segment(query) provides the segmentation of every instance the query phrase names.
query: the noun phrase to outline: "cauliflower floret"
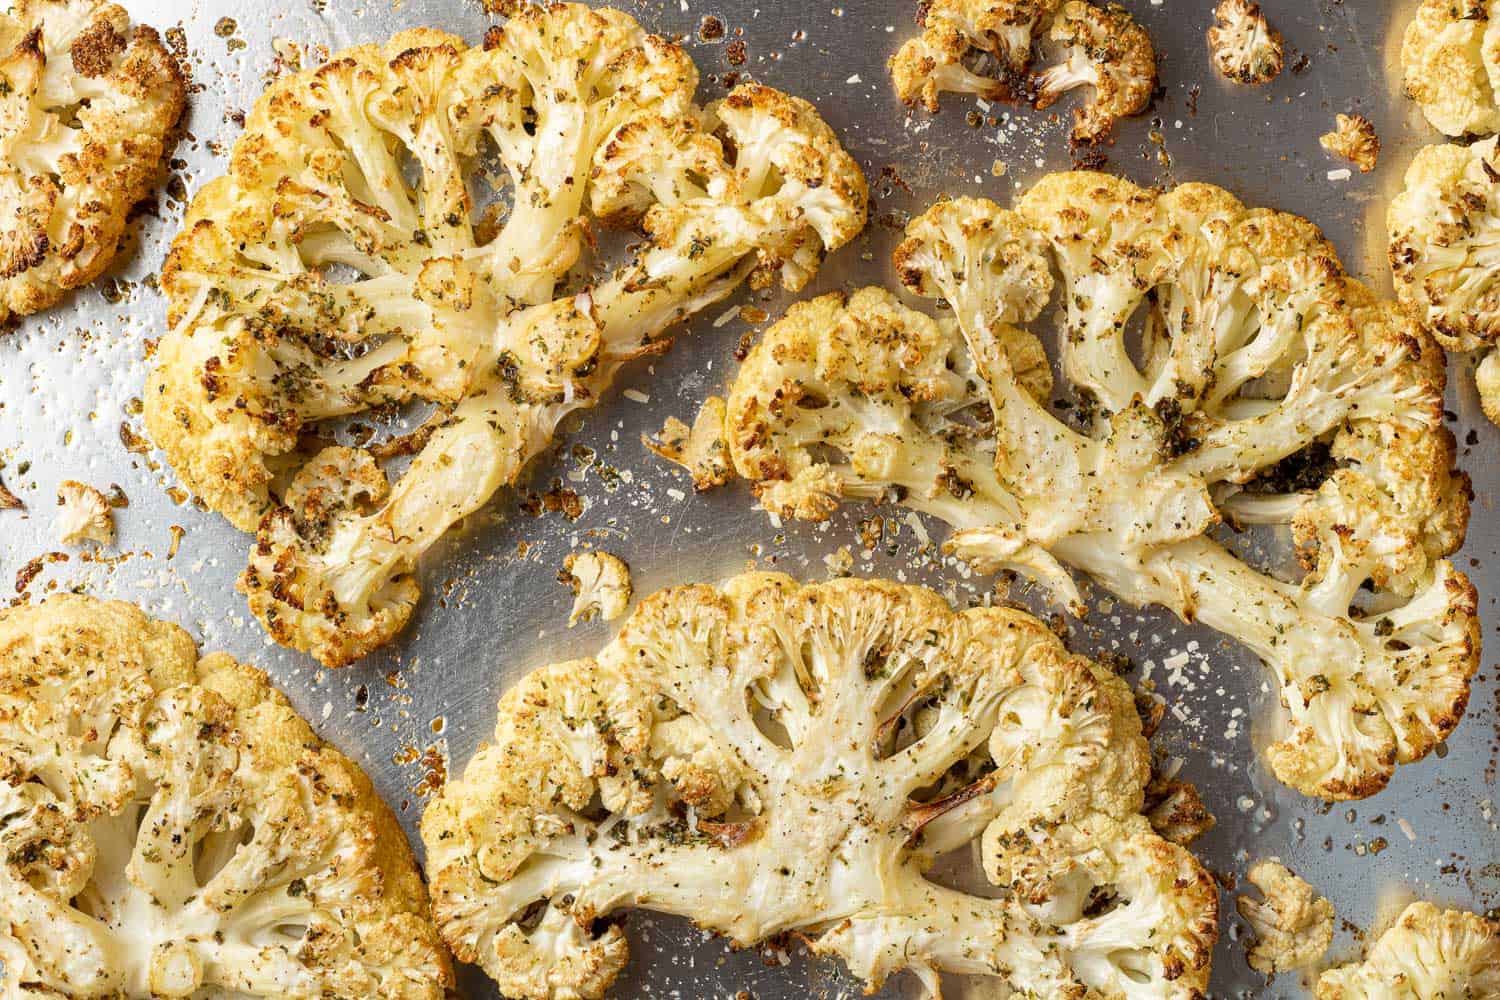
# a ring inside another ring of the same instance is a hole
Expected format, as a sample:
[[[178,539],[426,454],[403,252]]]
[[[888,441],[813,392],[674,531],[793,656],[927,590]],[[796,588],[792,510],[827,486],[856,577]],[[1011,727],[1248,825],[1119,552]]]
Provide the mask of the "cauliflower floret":
[[[1496,101],[1496,86],[1500,79],[1500,0],[1423,0],[1404,35],[1400,55],[1406,93],[1415,100],[1433,127],[1450,136],[1483,135],[1500,131],[1500,110]]]
[[[1320,137],[1320,143],[1324,149],[1355,164],[1363,174],[1375,170],[1381,146],[1381,142],[1372,122],[1363,115],[1339,113],[1336,117],[1336,129]]]
[[[1344,965],[1321,974],[1316,987],[1316,1000],[1453,1000],[1459,998],[1490,1000],[1500,996],[1500,925],[1469,912],[1439,909],[1428,902],[1410,903],[1392,927],[1384,933],[1369,950],[1363,963]]]
[[[795,306],[750,352],[727,397],[726,431],[735,470],[751,481],[763,507],[781,516],[826,519],[844,498],[894,501],[940,518],[954,528],[944,547],[986,573],[1009,568],[1043,581],[1062,602],[1082,608],[1069,566],[1136,604],[1158,603],[1250,645],[1276,676],[1285,710],[1283,735],[1268,751],[1277,777],[1307,794],[1336,799],[1373,795],[1398,764],[1422,758],[1459,723],[1478,662],[1478,621],[1473,586],[1444,558],[1463,542],[1471,496],[1466,476],[1452,469],[1454,442],[1443,421],[1444,365],[1442,350],[1400,311],[1345,275],[1331,247],[1311,225],[1290,215],[1246,208],[1221,189],[1194,183],[1160,195],[1099,173],[1075,172],[1043,178],[1013,212],[971,198],[944,202],[911,223],[895,264],[906,286],[949,306],[941,322],[874,288]],[[1056,270],[1063,282],[1060,367],[1082,403],[1068,425],[1022,384],[1007,347],[1010,330],[1041,315]],[[1308,571],[1292,583],[1250,565],[1209,537],[1223,522],[1290,527]],[[1139,323],[1138,362],[1126,343]]]
[[[94,487],[75,480],[65,480],[59,484],[57,503],[60,509],[56,522],[56,530],[59,541],[66,545],[81,545],[86,539],[102,545],[113,543],[115,530],[112,508],[107,497]]]
[[[1248,0],[1220,0],[1214,12],[1216,23],[1208,28],[1207,37],[1215,66],[1226,79],[1245,84],[1261,84],[1269,82],[1281,72],[1284,64],[1284,43],[1281,33],[1269,24],[1259,5]]]
[[[147,428],[185,484],[256,541],[242,584],[255,614],[277,639],[337,667],[389,641],[407,622],[419,596],[411,567],[449,528],[514,481],[570,412],[596,404],[626,361],[666,350],[673,325],[748,284],[798,289],[864,225],[867,192],[861,172],[810,104],[750,83],[706,111],[692,103],[698,74],[686,54],[618,11],[552,3],[527,7],[471,49],[455,36],[424,29],[339,53],[317,68],[280,78],[258,101],[232,154],[229,172],[198,191],[161,275],[172,328],[160,342],[145,398]],[[387,488],[379,446],[308,456],[298,448],[326,421],[397,404],[425,404],[433,411],[411,440],[419,450],[403,476]],[[631,259],[580,292],[565,280],[591,246],[590,220],[644,231]],[[503,223],[475,194],[508,185],[512,196]]]
[[[125,9],[106,0],[19,0],[0,19],[0,122],[0,220],[0,322],[44,309],[101,274],[118,250],[129,210],[147,194],[161,167],[169,135],[184,109],[186,89],[183,73],[152,28],[132,25]]]
[[[1036,75],[1036,107],[1042,110],[1052,105],[1064,92],[1080,87],[1091,87],[1094,93],[1086,104],[1075,109],[1072,136],[1077,143],[1096,143],[1108,138],[1116,121],[1144,111],[1156,86],[1156,62],[1154,48],[1146,31],[1120,5],[1097,6],[1085,0],[1068,0],[1056,17],[1049,33],[1050,41],[1063,47],[1062,59]]]
[[[456,955],[486,969],[505,995],[537,1000],[601,997],[626,961],[625,937],[611,914],[630,906],[681,915],[745,948],[783,934],[797,935],[816,953],[837,956],[871,987],[908,968],[935,994],[942,971],[991,976],[1028,995],[1193,998],[1205,991],[1217,928],[1217,890],[1193,855],[1157,836],[1140,812],[1149,767],[1131,693],[1116,676],[1068,652],[1042,623],[1016,610],[983,607],[955,613],[932,591],[879,581],[840,580],[806,587],[774,574],[746,574],[723,585],[678,587],[648,597],[596,658],[535,670],[500,699],[495,737],[429,805],[421,821],[439,924]],[[923,877],[934,861],[980,843],[987,877],[1010,892],[988,899],[941,886]]]
[[[676,417],[669,417],[656,438],[642,435],[642,444],[656,455],[689,471],[696,491],[704,491],[726,484],[734,475],[724,434],[725,418],[725,399],[711,395],[704,403],[690,428]]]
[[[1276,860],[1258,862],[1248,871],[1247,880],[1261,892],[1260,900],[1248,895],[1237,896],[1236,906],[1240,915],[1251,927],[1254,937],[1246,953],[1251,968],[1268,976],[1313,965],[1322,958],[1332,941],[1335,912],[1331,903],[1317,894],[1311,886]]]
[[[1168,778],[1154,772],[1145,790],[1144,812],[1156,832],[1170,842],[1184,846],[1189,845],[1216,827],[1217,820],[1204,803],[1196,786],[1187,780]]]
[[[987,99],[1011,99],[1024,89],[1027,71],[1033,59],[1033,42],[1062,0],[933,0],[922,8],[923,34],[904,43],[889,63],[897,96],[908,105],[922,104],[930,111],[937,112],[940,92],[970,93]]]
[[[191,638],[177,626],[153,620],[129,604],[64,595],[0,613],[0,991],[7,996],[181,997],[215,995],[315,998],[337,995],[439,1000],[453,981],[449,961],[430,920],[427,897],[403,833],[362,772],[314,733],[262,673],[218,653],[199,659]]]
[[[569,616],[569,628],[581,621],[597,617],[605,621],[613,621],[623,615],[630,602],[632,590],[629,568],[625,562],[613,554],[596,550],[569,554],[564,561],[564,567],[558,578],[570,587],[575,595],[574,604]]]

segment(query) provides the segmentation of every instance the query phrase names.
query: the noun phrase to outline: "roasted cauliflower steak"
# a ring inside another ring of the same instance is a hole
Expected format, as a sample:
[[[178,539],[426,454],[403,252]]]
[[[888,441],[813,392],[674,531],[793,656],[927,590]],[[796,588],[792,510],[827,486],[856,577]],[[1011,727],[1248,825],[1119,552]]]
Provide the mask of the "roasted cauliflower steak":
[[[822,520],[847,498],[896,502],[948,522],[946,548],[985,573],[1011,569],[1042,582],[1079,614],[1086,609],[1070,567],[1136,605],[1159,604],[1249,645],[1274,673],[1286,713],[1268,758],[1278,778],[1306,794],[1334,799],[1369,796],[1388,783],[1397,764],[1423,758],[1460,721],[1480,654],[1475,589],[1445,557],[1461,544],[1468,521],[1469,481],[1452,467],[1455,443],[1443,422],[1444,357],[1418,325],[1345,274],[1332,248],[1311,224],[1288,214],[1247,208],[1222,189],[1194,183],[1160,195],[1100,173],[1072,172],[1044,177],[1011,212],[983,199],[943,201],[912,222],[894,261],[906,287],[947,307],[933,317],[876,288],[799,303],[764,335],[736,374],[728,399],[726,434],[735,468],[775,516]],[[1027,325],[1054,299],[1054,268],[1061,276],[1059,349],[1071,424],[1028,390],[1011,359],[1038,351]],[[1255,525],[1289,527],[1304,567],[1255,566],[1225,546],[1221,528]]]
[[[130,208],[147,195],[160,171],[169,136],[185,106],[186,84],[181,70],[152,27],[133,26],[125,9],[105,0],[17,0],[0,18],[0,182],[0,322],[48,308],[69,291],[91,282],[103,272],[118,250]]]
[[[1484,413],[1500,424],[1500,386],[1494,377],[1493,347],[1500,338],[1500,199],[1500,159],[1496,136],[1470,145],[1448,144],[1426,146],[1417,154],[1406,172],[1403,190],[1391,201],[1386,214],[1390,265],[1399,300],[1414,319],[1425,326],[1449,350],[1478,352],[1480,369],[1476,380]]]
[[[61,595],[0,612],[0,988],[5,997],[381,997],[439,1000],[453,979],[445,952],[431,922],[427,897],[402,831],[358,767],[320,740],[261,672],[217,653],[199,659],[192,639],[180,627],[149,618],[132,604]]]
[[[1406,907],[1395,924],[1371,946],[1364,961],[1337,967],[1321,974],[1316,987],[1316,1000],[1495,1000],[1500,997],[1500,925],[1470,912],[1440,909],[1429,902],[1415,902]]]
[[[857,166],[810,104],[755,83],[739,86],[708,110],[692,103],[698,73],[687,55],[616,10],[558,4],[526,8],[472,49],[456,36],[422,29],[340,52],[318,68],[278,79],[256,103],[224,175],[197,192],[162,274],[171,328],[160,343],[146,395],[146,426],[182,480],[212,508],[257,537],[240,588],[273,638],[340,666],[393,639],[419,597],[413,565],[454,523],[479,508],[547,445],[563,416],[596,403],[624,363],[666,349],[672,325],[748,283],[796,289],[864,224],[867,188]],[[408,403],[431,411],[417,432],[381,446],[316,445],[326,421]],[[606,275],[579,277],[594,224],[642,230],[633,258]],[[417,453],[394,485],[383,467],[391,451]],[[485,207],[480,186],[504,196]]]
[[[836,956],[873,989],[889,976],[909,968],[935,996],[942,971],[993,977],[1030,997],[1202,997],[1217,930],[1218,891],[1191,853],[1156,836],[1141,811],[1149,757],[1129,690],[1115,675],[1066,650],[1051,630],[1024,613],[994,607],[956,612],[926,588],[848,578],[806,587],[778,574],[751,573],[713,586],[681,586],[649,596],[595,658],[536,669],[502,697],[494,737],[426,809],[421,823],[439,926],[458,958],[482,965],[506,996],[534,1000],[601,997],[627,962],[626,938],[611,915],[628,906],[682,915],[742,946],[793,933],[818,954]],[[976,848],[998,899],[947,888],[924,877],[935,861]]]
[[[1500,107],[1495,96],[1500,80],[1500,0],[1423,0],[1403,35],[1400,57],[1406,94],[1414,100],[1432,126],[1448,136],[1486,135],[1500,130]]]

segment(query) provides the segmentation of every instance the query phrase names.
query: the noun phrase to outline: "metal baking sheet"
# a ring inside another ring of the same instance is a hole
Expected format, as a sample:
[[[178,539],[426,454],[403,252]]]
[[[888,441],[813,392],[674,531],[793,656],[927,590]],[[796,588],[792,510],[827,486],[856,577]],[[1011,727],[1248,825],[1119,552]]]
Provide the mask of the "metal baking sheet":
[[[518,491],[505,493],[432,552],[421,568],[426,598],[402,643],[339,673],[271,645],[233,588],[249,539],[192,504],[158,454],[127,451],[125,439],[142,433],[138,412],[150,341],[163,333],[163,302],[152,280],[192,191],[222,171],[242,113],[273,74],[350,44],[381,40],[399,28],[431,24],[477,41],[489,19],[474,0],[131,0],[136,19],[159,26],[188,55],[194,86],[187,134],[174,154],[169,178],[110,278],[0,338],[0,474],[29,511],[0,513],[0,578],[6,586],[29,561],[58,549],[52,524],[56,483],[70,477],[127,494],[115,549],[46,564],[30,593],[65,587],[129,599],[270,672],[312,722],[366,767],[413,837],[425,793],[490,733],[496,697],[527,668],[594,650],[610,633],[604,624],[565,628],[570,596],[554,575],[573,546],[599,545],[629,560],[639,594],[667,584],[718,578],[753,565],[818,580],[839,567],[838,548],[850,546],[854,571],[929,583],[959,603],[982,597],[994,584],[921,552],[921,532],[902,514],[892,549],[861,554],[853,526],[871,511],[852,508],[830,526],[770,525],[741,486],[702,496],[640,447],[639,436],[674,414],[685,418],[733,372],[733,350],[759,309],[775,319],[785,300],[734,299],[748,309],[726,320],[724,307],[696,320],[667,358],[625,372],[615,395],[575,424]],[[1071,626],[1077,650],[1119,649],[1152,675],[1172,707],[1159,740],[1203,790],[1220,823],[1195,849],[1229,883],[1255,859],[1277,855],[1329,895],[1343,919],[1330,958],[1349,958],[1362,946],[1354,927],[1369,928],[1412,894],[1483,910],[1500,904],[1494,807],[1500,727],[1495,669],[1485,662],[1464,723],[1440,753],[1399,771],[1389,790],[1367,801],[1328,808],[1283,789],[1254,755],[1271,702],[1256,658],[1209,632],[1182,627],[1169,614],[1115,605]],[[1289,45],[1288,70],[1268,88],[1230,86],[1208,70],[1205,36],[1210,0],[1128,0],[1162,53],[1162,91],[1149,115],[1126,124],[1108,153],[1108,168],[1144,183],[1217,182],[1247,201],[1304,214],[1325,227],[1351,270],[1386,288],[1379,217],[1416,146],[1436,139],[1397,91],[1392,56],[1410,7],[1366,0],[1262,0]],[[681,36],[701,66],[706,100],[722,92],[727,74],[747,74],[815,101],[868,172],[876,199],[868,234],[831,260],[809,293],[893,280],[887,260],[903,220],[941,194],[983,194],[1004,202],[1041,173],[1069,167],[1065,117],[951,99],[940,116],[909,114],[892,98],[883,63],[913,28],[914,0],[624,0],[622,5],[654,31]],[[793,954],[735,953],[679,921],[632,917],[635,957],[617,997],[844,997],[860,991],[836,966]],[[1465,359],[1455,359],[1450,419],[1477,494],[1468,545],[1456,558],[1478,583],[1487,630],[1499,622],[1500,569],[1491,512],[1500,478],[1500,432],[1481,417]],[[1378,171],[1340,181],[1317,141],[1338,111],[1370,116],[1385,142]],[[1246,966],[1229,891],[1214,981],[1217,996],[1305,996],[1296,976],[1267,985]],[[582,517],[525,514],[527,492],[545,492],[555,480],[582,498]],[[496,996],[483,976],[467,969],[461,981],[468,997]],[[703,17],[720,17],[728,32],[715,43],[697,39]],[[914,983],[898,979],[882,995],[912,995]]]

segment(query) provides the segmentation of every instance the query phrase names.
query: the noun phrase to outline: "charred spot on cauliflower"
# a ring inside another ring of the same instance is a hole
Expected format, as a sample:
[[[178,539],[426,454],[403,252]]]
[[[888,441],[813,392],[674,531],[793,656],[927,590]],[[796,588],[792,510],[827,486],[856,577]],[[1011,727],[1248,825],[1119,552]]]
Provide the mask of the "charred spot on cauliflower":
[[[1376,167],[1381,146],[1381,142],[1372,122],[1363,115],[1339,113],[1336,117],[1336,128],[1320,137],[1320,143],[1324,149],[1353,163],[1363,173],[1372,172]]]
[[[1067,0],[1050,29],[1049,41],[1061,47],[1060,60],[1036,74],[1036,106],[1042,110],[1052,105],[1064,92],[1085,86],[1093,91],[1086,103],[1075,109],[1072,137],[1076,143],[1097,143],[1107,138],[1118,120],[1145,111],[1156,84],[1156,57],[1148,33],[1119,4],[1096,5],[1085,0]]]
[[[810,104],[757,84],[741,85],[708,110],[694,104],[697,71],[686,54],[618,11],[554,3],[525,8],[471,49],[458,37],[424,28],[346,50],[314,69],[282,77],[258,100],[231,155],[229,172],[198,191],[161,275],[172,327],[159,344],[145,399],[146,426],[186,486],[256,540],[242,583],[254,613],[276,639],[338,667],[393,639],[417,602],[416,562],[450,527],[515,479],[568,413],[595,405],[626,361],[666,350],[675,324],[745,284],[801,288],[828,252],[851,239],[864,223],[867,190],[861,172]],[[412,442],[418,451],[400,480],[388,484],[378,448],[299,449],[326,420],[407,404],[431,412]],[[630,259],[579,292],[566,276],[581,270],[593,223],[637,227],[645,236]],[[508,189],[508,211],[499,213],[480,196]]]
[[[1269,82],[1281,72],[1284,64],[1284,43],[1281,33],[1269,24],[1259,4],[1244,0],[1221,0],[1214,11],[1216,23],[1208,28],[1207,37],[1215,67],[1225,78],[1238,83],[1255,85]]]
[[[152,28],[132,25],[125,9],[106,0],[20,0],[0,17],[0,96],[0,147],[4,165],[0,182],[0,322],[42,310],[101,274],[117,252],[131,206],[146,196],[161,167],[169,134],[184,109],[186,88],[181,70]]]
[[[524,677],[499,703],[495,737],[430,804],[421,820],[439,925],[458,958],[483,966],[507,996],[537,1000],[601,997],[628,960],[624,935],[610,915],[629,906],[682,915],[742,946],[795,933],[817,954],[836,956],[873,989],[894,973],[910,969],[935,993],[942,971],[989,976],[1035,996],[1138,995],[1188,1000],[1203,995],[1217,929],[1217,890],[1192,854],[1157,837],[1140,811],[1150,767],[1131,693],[1117,676],[1068,651],[1040,621],[1008,609],[978,608],[956,613],[932,591],[879,581],[842,580],[808,587],[774,574],[746,574],[723,585],[677,587],[648,597],[595,658],[545,667]],[[1006,893],[987,899],[940,885],[924,877],[936,860],[978,846],[985,876]]]
[[[937,112],[942,92],[965,93],[988,99],[1013,99],[1025,90],[1035,40],[1054,13],[1062,0],[933,0],[922,8],[923,33],[903,44],[889,64],[897,96],[908,105],[922,104],[927,110]]]
[[[1320,976],[1316,989],[1317,1000],[1451,1000],[1456,997],[1489,998],[1500,996],[1500,925],[1471,912],[1440,909],[1427,902],[1410,903],[1392,927],[1383,934],[1369,950],[1364,961],[1331,969]]]
[[[107,497],[94,487],[75,480],[65,480],[59,484],[57,499],[59,510],[56,522],[56,531],[59,541],[67,545],[81,545],[86,539],[102,545],[113,543],[115,531],[112,508]]]
[[[1262,893],[1260,899],[1247,895],[1237,896],[1236,904],[1239,913],[1255,934],[1246,953],[1251,968],[1267,976],[1313,965],[1323,957],[1332,941],[1335,912],[1331,903],[1317,894],[1311,886],[1277,861],[1261,861],[1247,872],[1247,881]]]
[[[1479,657],[1475,589],[1448,560],[1467,528],[1470,492],[1443,420],[1444,358],[1421,327],[1345,274],[1330,244],[1304,219],[1245,207],[1222,189],[1190,183],[1162,195],[1098,173],[1072,172],[1043,178],[1012,212],[975,198],[942,202],[911,223],[894,262],[908,288],[948,306],[935,318],[876,288],[796,305],[750,352],[727,397],[727,434],[736,471],[751,481],[763,507],[783,517],[825,519],[846,499],[893,501],[937,517],[953,527],[944,547],[984,573],[1010,569],[1042,582],[1069,607],[1085,609],[1071,570],[1081,571],[1133,604],[1159,604],[1249,645],[1273,672],[1286,710],[1269,758],[1277,777],[1306,794],[1332,799],[1366,797],[1387,784],[1397,764],[1421,759],[1460,722]],[[1065,424],[1024,385],[1009,344],[1052,300],[1054,271],[1062,276],[1060,362],[1070,390],[1091,403],[1084,419]],[[1294,582],[1254,567],[1210,537],[1224,523],[1289,527],[1307,571]],[[1126,343],[1138,328],[1138,359]]]
[[[632,588],[629,567],[624,561],[611,553],[593,550],[585,552],[568,554],[564,561],[564,567],[559,573],[559,580],[570,587],[575,596],[574,604],[569,616],[569,627],[595,617],[605,621],[614,621],[623,615],[631,600]]]
[[[59,594],[45,603],[0,611],[0,988],[6,996],[180,997],[222,995],[306,998],[360,996],[439,1000],[453,981],[448,959],[431,922],[426,893],[401,829],[360,770],[316,735],[261,672],[217,653],[199,659],[191,637],[176,625],[150,619],[132,605]]]
[[[1406,92],[1419,106],[1431,125],[1449,136],[1486,135],[1500,130],[1500,110],[1496,98],[1496,84],[1500,79],[1500,0],[1423,0],[1404,34],[1400,55]]]

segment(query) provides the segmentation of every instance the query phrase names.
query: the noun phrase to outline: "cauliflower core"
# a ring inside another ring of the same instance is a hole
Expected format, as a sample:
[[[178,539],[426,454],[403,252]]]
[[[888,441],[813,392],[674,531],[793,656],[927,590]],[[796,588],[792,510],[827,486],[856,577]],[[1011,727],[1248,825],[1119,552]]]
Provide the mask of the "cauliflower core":
[[[1284,64],[1284,43],[1281,33],[1270,26],[1259,5],[1248,0],[1221,0],[1214,12],[1216,23],[1207,30],[1207,38],[1215,67],[1226,79],[1243,84],[1261,84],[1269,82],[1281,72]]]
[[[568,555],[564,561],[564,567],[558,578],[570,587],[576,596],[569,618],[569,627],[596,616],[605,621],[613,621],[623,615],[631,599],[632,585],[627,564],[617,556],[606,552],[590,551]]]
[[[692,103],[698,75],[687,55],[617,11],[558,4],[527,8],[472,49],[455,36],[423,29],[341,52],[316,69],[282,78],[258,101],[233,152],[229,173],[198,192],[161,276],[172,328],[161,341],[146,397],[146,424],[187,486],[257,540],[241,584],[252,610],[277,640],[340,666],[389,641],[408,620],[418,596],[413,565],[453,523],[479,508],[546,446],[563,416],[596,403],[625,362],[666,349],[672,325],[748,283],[801,288],[827,251],[848,241],[864,225],[864,177],[810,104],[756,84],[743,84],[707,112]],[[319,423],[396,404],[427,404],[431,417],[399,447],[328,446],[309,455],[298,446],[319,439]],[[644,231],[632,259],[590,284],[566,280],[593,241],[591,221]],[[418,452],[393,486],[376,456],[408,447]]]
[[[522,679],[500,702],[495,737],[428,807],[421,821],[439,927],[459,958],[482,965],[506,996],[536,1000],[601,997],[628,960],[625,935],[609,915],[629,906],[682,915],[742,946],[793,933],[817,953],[837,956],[873,988],[894,973],[910,968],[935,996],[941,971],[991,976],[1033,996],[1202,997],[1217,930],[1217,890],[1190,853],[1159,838],[1141,813],[1149,756],[1130,692],[1119,678],[1068,651],[1041,622],[1016,611],[985,607],[957,613],[926,589],[850,579],[803,587],[779,574],[746,574],[716,587],[682,586],[649,596],[596,658],[541,668]],[[985,876],[1004,892],[989,899],[930,882],[923,873],[945,856],[969,857],[977,841]]]
[[[1500,78],[1500,0],[1423,0],[1404,35],[1400,55],[1406,93],[1416,101],[1431,125],[1449,136],[1482,135],[1500,131],[1500,108],[1495,97]]]
[[[452,977],[429,916],[426,894],[401,830],[359,769],[315,735],[262,673],[218,653],[198,659],[191,637],[175,625],[149,619],[132,605],[62,595],[0,613],[0,993],[7,997],[371,997],[440,1000]]]
[[[57,499],[59,511],[56,521],[56,531],[60,542],[67,545],[80,545],[87,539],[102,545],[113,543],[115,530],[112,509],[107,498],[96,488],[74,480],[64,480],[59,486]]]
[[[1251,927],[1254,937],[1246,955],[1251,968],[1268,976],[1312,965],[1322,958],[1332,941],[1335,912],[1331,903],[1317,894],[1309,884],[1277,861],[1262,861],[1250,869],[1246,879],[1263,894],[1259,900],[1245,894],[1235,900],[1239,914]]]
[[[1093,143],[1106,138],[1117,120],[1145,110],[1156,81],[1155,53],[1147,33],[1118,5],[1099,6],[1080,0],[936,0],[924,7],[924,34],[905,43],[891,61],[890,70],[898,97],[911,106],[919,103],[935,113],[941,92],[966,93],[993,100],[1014,100],[1030,94],[1039,108],[1046,109],[1066,91],[1080,87],[1092,87],[1093,97],[1075,112],[1074,140]],[[1032,74],[1033,44],[1050,21],[1046,39],[1060,61],[1039,72]]]
[[[1493,1000],[1500,997],[1500,925],[1469,912],[1439,909],[1428,902],[1409,904],[1393,927],[1384,933],[1369,950],[1365,962],[1334,968],[1322,974],[1316,986],[1316,1000]]]
[[[1500,423],[1500,390],[1490,376],[1493,346],[1500,341],[1500,182],[1500,155],[1495,137],[1471,145],[1445,144],[1422,148],[1406,172],[1404,187],[1386,211],[1390,265],[1399,300],[1413,318],[1424,325],[1450,350],[1482,352],[1478,383],[1481,401],[1491,420]]]
[[[1336,128],[1320,137],[1320,143],[1326,151],[1350,161],[1363,173],[1372,172],[1376,167],[1381,146],[1381,142],[1372,122],[1363,115],[1339,113],[1336,117]]]
[[[1468,518],[1468,479],[1452,469],[1454,443],[1443,423],[1444,355],[1416,324],[1344,273],[1332,248],[1310,224],[1293,216],[1244,207],[1224,190],[1194,183],[1160,195],[1103,174],[1072,172],[1044,177],[1011,212],[983,199],[942,202],[911,223],[895,261],[908,288],[948,306],[936,319],[875,288],[795,305],[748,355],[727,398],[727,433],[737,473],[755,483],[762,507],[785,518],[824,519],[846,498],[899,502],[952,525],[946,548],[987,573],[1009,568],[1036,578],[1080,613],[1084,605],[1067,567],[1083,571],[1131,603],[1159,603],[1249,645],[1272,669],[1286,710],[1269,761],[1280,779],[1307,794],[1336,799],[1368,796],[1385,785],[1397,764],[1422,758],[1459,723],[1480,652],[1475,590],[1444,557],[1461,545]],[[1014,359],[1041,349],[1020,325],[1035,320],[1052,299],[1054,268],[1063,282],[1059,344],[1072,424],[1062,421],[1023,382]],[[1212,537],[1221,524],[1286,526],[1307,570],[1295,582],[1253,567]]]
[[[45,308],[102,273],[118,249],[129,209],[147,194],[160,169],[168,135],[184,109],[186,86],[180,69],[151,27],[132,27],[125,9],[102,0],[18,0],[0,19],[0,209],[0,322]]]

